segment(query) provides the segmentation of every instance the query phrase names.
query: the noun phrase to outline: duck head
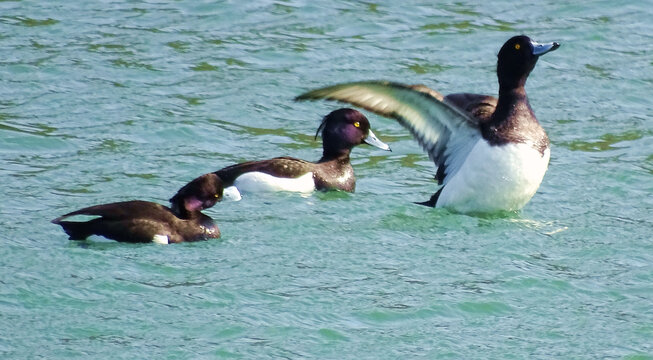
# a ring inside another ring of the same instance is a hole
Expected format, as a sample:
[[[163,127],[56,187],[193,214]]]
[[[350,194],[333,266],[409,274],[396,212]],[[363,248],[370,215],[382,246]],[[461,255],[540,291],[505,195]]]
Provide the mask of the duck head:
[[[221,179],[214,173],[207,173],[193,180],[181,188],[170,200],[173,212],[179,215],[182,215],[206,209],[214,206],[217,202],[222,200],[223,192],[223,184]]]
[[[518,35],[511,38],[503,45],[498,54],[497,71],[497,75],[499,80],[500,88],[509,89],[519,87],[523,87],[530,73],[533,69],[539,57],[558,48],[560,44],[556,42],[544,43],[538,43],[524,35]]]
[[[384,150],[390,150],[389,146],[377,138],[375,134],[371,131],[369,121],[363,114],[356,110],[348,108],[343,108],[334,111],[325,116],[314,137],[317,137],[322,130],[323,149],[325,154],[334,154],[347,153],[355,146],[365,143]]]

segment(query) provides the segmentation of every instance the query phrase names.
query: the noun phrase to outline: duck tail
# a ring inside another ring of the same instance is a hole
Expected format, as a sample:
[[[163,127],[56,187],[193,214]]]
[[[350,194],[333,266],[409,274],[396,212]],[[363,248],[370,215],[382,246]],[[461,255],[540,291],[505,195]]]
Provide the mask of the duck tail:
[[[62,217],[50,221],[53,223],[61,226],[65,232],[69,236],[69,240],[84,240],[89,236],[93,234],[93,230],[92,230],[87,222],[62,221]]]
[[[441,193],[442,189],[441,187],[435,194],[431,196],[431,197],[428,201],[420,202],[415,202],[415,204],[422,205],[430,207],[435,207],[438,199]]]

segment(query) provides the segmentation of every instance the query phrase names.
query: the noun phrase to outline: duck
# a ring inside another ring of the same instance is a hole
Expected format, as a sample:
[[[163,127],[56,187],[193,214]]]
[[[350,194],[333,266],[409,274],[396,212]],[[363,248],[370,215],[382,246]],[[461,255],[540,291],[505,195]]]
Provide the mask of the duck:
[[[92,235],[97,235],[120,242],[135,243],[146,243],[151,242],[162,244],[200,241],[220,237],[220,230],[210,217],[200,211],[213,206],[222,199],[223,187],[221,179],[212,172],[201,176],[186,184],[170,199],[171,207],[152,202],[137,200],[110,203],[92,206],[71,212],[52,220],[53,224],[60,225],[71,240],[83,240]],[[78,215],[95,216],[95,218],[87,221],[70,221],[65,219]]]
[[[457,93],[444,95],[424,85],[410,85],[388,81],[363,81],[338,84],[306,92],[296,97],[296,101],[326,99],[352,104],[382,116],[394,119],[407,129],[427,153],[437,167],[435,178],[440,186],[436,193],[428,200],[417,204],[446,209],[462,213],[476,213],[509,212],[521,210],[531,199],[539,188],[549,164],[550,154],[550,144],[547,134],[538,121],[529,102],[525,87],[529,75],[541,56],[559,48],[559,42],[538,43],[525,35],[518,35],[507,40],[499,50],[496,71],[499,85],[498,98],[488,95],[468,93]]]
[[[387,151],[391,151],[389,146],[377,138],[370,128],[369,120],[359,111],[348,108],[339,108],[324,116],[315,134],[315,140],[321,131],[323,146],[322,158],[315,162],[308,161],[291,157],[278,157],[270,159],[244,162],[222,168],[214,173],[224,181],[225,193],[233,200],[240,200],[243,192],[286,191],[291,192],[310,193],[317,190],[321,191],[336,190],[351,192],[355,190],[355,176],[350,160],[350,154],[353,147],[365,143]]]

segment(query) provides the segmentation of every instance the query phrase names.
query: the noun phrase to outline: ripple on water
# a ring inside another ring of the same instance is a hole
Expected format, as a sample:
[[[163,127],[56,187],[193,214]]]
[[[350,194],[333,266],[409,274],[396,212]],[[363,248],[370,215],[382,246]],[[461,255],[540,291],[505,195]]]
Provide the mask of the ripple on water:
[[[650,241],[653,161],[650,125],[650,10],[646,2],[557,3],[496,1],[483,3],[342,2],[138,2],[117,0],[112,2],[0,2],[1,45],[0,88],[1,260],[5,276],[0,279],[0,352],[8,358],[343,358],[572,358],[652,359],[651,316],[653,245]],[[172,193],[195,176],[241,161],[289,155],[309,159],[320,157],[321,143],[313,138],[321,117],[343,104],[293,102],[295,96],[314,87],[348,81],[379,79],[425,84],[444,93],[464,91],[497,94],[495,63],[499,45],[517,32],[562,43],[561,49],[541,59],[527,82],[530,103],[553,142],[551,165],[537,194],[521,212],[477,217],[414,205],[435,193],[434,166],[407,131],[394,121],[367,113],[377,137],[392,144],[392,154],[361,145],[351,155],[357,178],[356,193],[269,194],[220,203],[205,212],[216,220],[224,234],[220,240],[167,246],[122,244],[98,238],[73,242],[50,219],[83,206],[136,198],[165,203]]]

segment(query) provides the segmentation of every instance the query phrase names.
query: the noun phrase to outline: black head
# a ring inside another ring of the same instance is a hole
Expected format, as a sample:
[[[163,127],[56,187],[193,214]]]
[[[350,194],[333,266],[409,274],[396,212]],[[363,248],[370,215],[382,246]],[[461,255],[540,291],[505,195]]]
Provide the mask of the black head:
[[[385,150],[390,150],[389,146],[379,140],[370,129],[370,125],[368,120],[361,112],[348,108],[341,108],[330,113],[323,118],[322,122],[317,131],[315,137],[322,131],[323,148],[325,153],[332,153],[347,152],[357,145],[364,143],[372,145]]]
[[[214,173],[207,173],[193,180],[181,188],[170,200],[173,210],[177,213],[188,212],[200,211],[211,207],[221,200],[223,195],[223,184],[221,179]]]
[[[524,35],[520,35],[511,38],[503,45],[498,54],[497,73],[501,87],[505,87],[512,88],[524,85],[528,76],[533,69],[539,57],[544,54],[558,48],[561,44],[554,42],[541,44],[534,41]]]

